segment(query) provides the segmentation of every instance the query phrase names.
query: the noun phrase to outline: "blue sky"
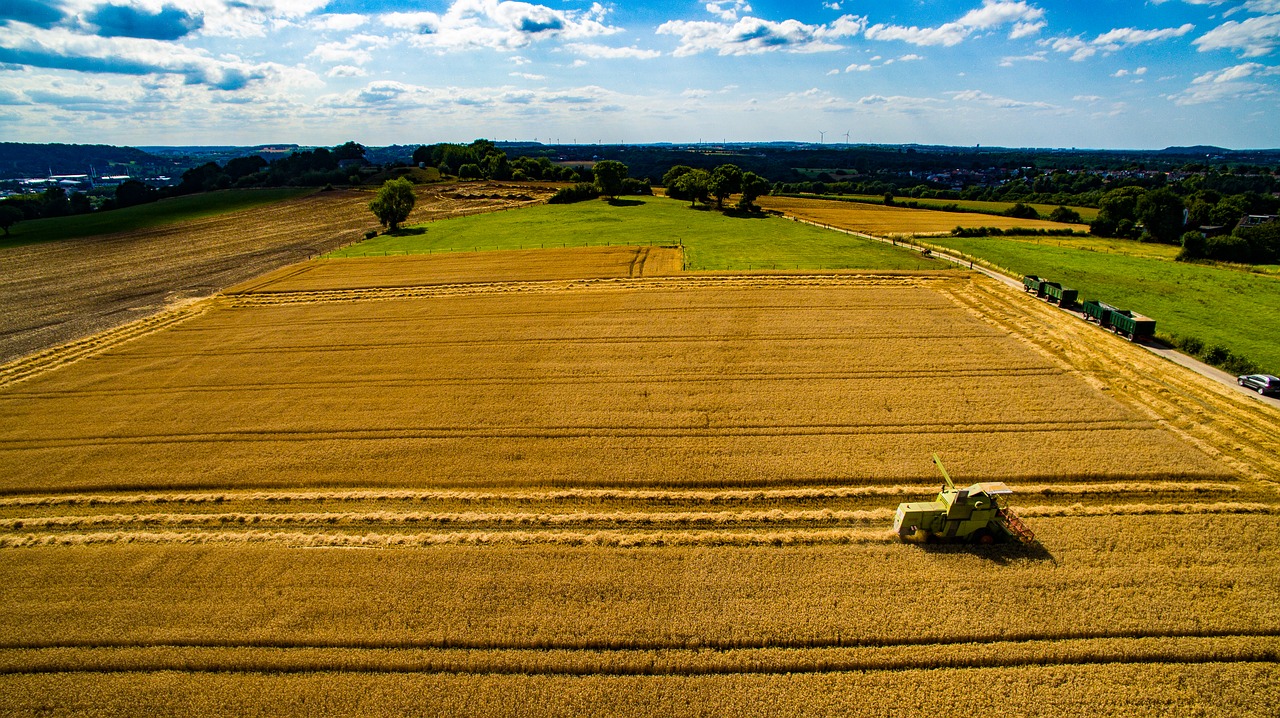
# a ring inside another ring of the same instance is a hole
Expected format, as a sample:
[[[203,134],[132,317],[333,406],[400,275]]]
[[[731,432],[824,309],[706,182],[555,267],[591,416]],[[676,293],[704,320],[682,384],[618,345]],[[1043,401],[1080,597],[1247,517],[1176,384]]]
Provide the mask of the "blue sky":
[[[811,1],[629,2],[445,0],[357,2],[347,0],[5,0],[0,5],[0,137],[10,141],[133,144],[335,144],[351,139],[370,145],[492,139],[590,143],[784,140],[846,142],[1121,148],[1208,144],[1237,148],[1280,147],[1280,0],[1152,0],[1148,3],[980,0],[928,2]]]

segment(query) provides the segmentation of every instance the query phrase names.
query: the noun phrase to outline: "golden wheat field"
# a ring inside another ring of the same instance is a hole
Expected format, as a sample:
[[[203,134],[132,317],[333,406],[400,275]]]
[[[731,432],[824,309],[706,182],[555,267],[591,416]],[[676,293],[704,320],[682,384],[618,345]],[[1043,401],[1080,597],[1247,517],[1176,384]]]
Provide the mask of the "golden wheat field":
[[[1131,715],[1271,715],[1280,687],[1278,413],[982,277],[952,273],[678,276],[679,260],[659,250],[616,248],[319,261],[279,272],[172,315],[0,368],[0,711],[19,714],[686,715],[911,715],[954,710],[963,686],[965,713]],[[935,451],[960,483],[1003,479],[1039,543],[985,548],[901,545],[887,531],[896,504],[936,493]]]
[[[779,211],[793,217],[827,226],[881,236],[948,233],[957,226],[969,228],[984,227],[1046,229],[1079,229],[1079,226],[1042,220],[1032,220],[976,213],[952,212],[829,200],[766,196],[757,200],[762,209]]]

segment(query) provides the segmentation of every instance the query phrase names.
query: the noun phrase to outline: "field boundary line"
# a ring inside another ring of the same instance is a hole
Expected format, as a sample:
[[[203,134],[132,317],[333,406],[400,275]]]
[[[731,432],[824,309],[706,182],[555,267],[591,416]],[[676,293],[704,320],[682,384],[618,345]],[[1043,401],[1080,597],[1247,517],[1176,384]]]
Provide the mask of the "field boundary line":
[[[185,305],[165,310],[159,313],[33,354],[0,366],[0,390],[40,375],[98,355],[132,341],[172,327],[204,314],[213,304],[209,297]]]
[[[246,645],[208,646],[177,644],[145,646],[59,646],[0,650],[0,675],[47,673],[146,673],[155,671],[254,673],[334,672],[339,673],[424,673],[562,675],[679,675],[772,674],[905,671],[947,668],[970,669],[1050,665],[1274,663],[1280,660],[1280,642],[1273,631],[1221,632],[1211,636],[1065,637],[1046,637],[1027,640],[990,639],[966,642],[921,642],[911,645],[796,646],[723,648],[681,645],[658,648],[606,646],[599,649],[525,648],[448,648],[265,646]]]

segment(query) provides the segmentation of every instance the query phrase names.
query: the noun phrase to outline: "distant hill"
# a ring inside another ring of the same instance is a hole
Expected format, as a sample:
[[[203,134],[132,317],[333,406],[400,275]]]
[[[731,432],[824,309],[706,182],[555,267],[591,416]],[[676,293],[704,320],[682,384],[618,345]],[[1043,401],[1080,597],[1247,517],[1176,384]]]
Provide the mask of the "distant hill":
[[[1234,152],[1228,149],[1214,146],[1196,145],[1198,146],[1178,147],[1168,147],[1159,152],[1166,154],[1194,156],[1225,155]]]
[[[127,171],[131,168],[143,169],[169,166],[170,161],[135,148],[104,145],[44,144],[10,143],[0,143],[0,178],[41,177],[51,174],[88,174],[91,168],[101,175]]]

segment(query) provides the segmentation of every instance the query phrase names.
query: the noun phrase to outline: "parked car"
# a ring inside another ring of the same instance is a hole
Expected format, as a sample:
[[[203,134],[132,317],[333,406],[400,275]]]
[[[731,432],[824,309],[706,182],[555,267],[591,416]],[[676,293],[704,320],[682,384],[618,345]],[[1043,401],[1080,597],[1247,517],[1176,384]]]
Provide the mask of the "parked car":
[[[1270,375],[1244,375],[1238,377],[1238,384],[1249,389],[1256,390],[1259,394],[1268,395],[1276,395],[1280,394],[1280,378]]]

